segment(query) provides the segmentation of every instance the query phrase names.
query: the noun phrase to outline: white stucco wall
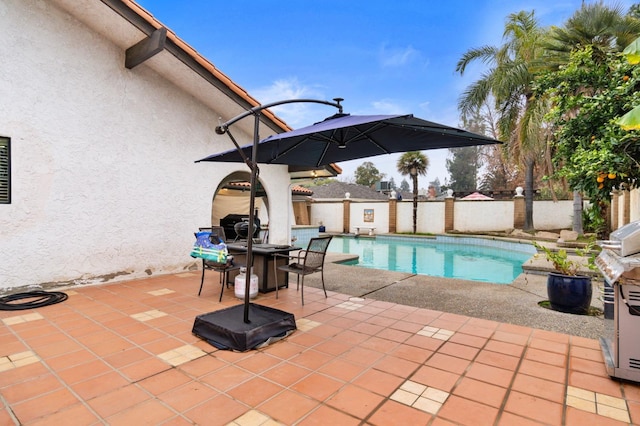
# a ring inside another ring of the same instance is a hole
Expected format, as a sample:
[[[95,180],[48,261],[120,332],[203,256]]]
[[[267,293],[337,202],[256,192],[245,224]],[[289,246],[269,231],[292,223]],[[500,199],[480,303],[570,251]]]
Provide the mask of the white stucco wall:
[[[454,204],[454,229],[461,232],[469,232],[502,231],[513,228],[514,210],[514,205],[513,201],[482,200],[456,200]]]
[[[2,33],[0,72],[0,135],[11,138],[12,204],[0,205],[0,290],[47,283],[74,284],[133,278],[152,274],[179,271],[194,263],[188,254],[196,228],[210,223],[213,193],[222,179],[233,171],[248,171],[244,164],[216,163],[194,163],[198,158],[234,147],[227,136],[214,134],[219,117],[230,118],[222,106],[217,112],[168,81],[145,64],[128,71],[124,66],[124,51],[51,3],[37,0],[3,0],[0,4],[0,26]],[[281,189],[290,184],[286,166],[261,166],[261,179],[267,191],[271,208],[289,204],[291,195]],[[288,232],[288,216],[277,211],[270,215],[271,233]],[[249,134],[233,132],[241,144],[250,141]]]
[[[325,225],[326,232],[330,232],[339,233],[343,232],[343,219],[344,205],[342,201],[338,202],[327,202],[317,201],[311,204],[311,225],[319,225],[321,221]]]

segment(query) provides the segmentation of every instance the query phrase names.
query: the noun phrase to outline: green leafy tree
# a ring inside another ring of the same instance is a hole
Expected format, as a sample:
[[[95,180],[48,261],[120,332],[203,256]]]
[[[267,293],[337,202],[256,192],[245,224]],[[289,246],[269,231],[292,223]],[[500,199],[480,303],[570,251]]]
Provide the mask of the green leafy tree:
[[[421,152],[417,151],[410,151],[401,155],[397,162],[397,170],[402,175],[411,175],[413,182],[413,233],[416,233],[417,217],[418,180],[418,175],[426,175],[429,164],[429,158]]]
[[[366,161],[356,168],[355,173],[355,183],[361,185],[369,187],[373,187],[376,183],[380,181],[384,178],[385,174],[380,172],[375,166],[372,162]]]
[[[551,73],[540,79],[539,86],[553,101],[554,106],[548,117],[555,127],[554,161],[557,166],[557,174],[567,179],[570,187],[587,195],[598,208],[600,217],[604,217],[611,191],[621,186],[634,187],[640,175],[640,132],[636,130],[626,131],[616,123],[616,119],[622,116],[634,105],[640,104],[640,70],[615,53],[598,51],[595,55],[593,45],[572,52],[568,64],[557,72]],[[606,229],[598,231],[606,234]]]
[[[400,185],[400,190],[403,192],[407,192],[410,190],[410,186],[407,180],[405,179],[403,179]]]
[[[469,146],[471,147],[455,148],[449,149],[450,156],[446,161],[446,167],[449,173],[450,178],[449,187],[455,191],[472,191],[476,190],[479,165],[480,148],[476,146]]]

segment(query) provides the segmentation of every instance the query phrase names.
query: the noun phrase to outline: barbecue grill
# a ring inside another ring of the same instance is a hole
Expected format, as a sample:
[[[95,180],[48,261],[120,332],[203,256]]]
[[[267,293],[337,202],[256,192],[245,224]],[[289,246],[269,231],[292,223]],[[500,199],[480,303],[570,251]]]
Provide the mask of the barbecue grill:
[[[628,224],[611,233],[610,240],[597,242],[603,248],[596,260],[596,264],[608,285],[613,288],[613,336],[599,338],[608,374],[612,377],[640,382],[640,220]]]

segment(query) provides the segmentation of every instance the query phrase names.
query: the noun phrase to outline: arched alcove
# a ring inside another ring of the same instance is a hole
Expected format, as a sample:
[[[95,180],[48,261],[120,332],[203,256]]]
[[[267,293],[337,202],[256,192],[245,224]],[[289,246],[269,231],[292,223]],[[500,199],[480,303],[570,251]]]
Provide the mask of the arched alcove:
[[[211,226],[225,225],[220,221],[229,215],[239,215],[245,217],[249,217],[250,199],[250,172],[236,171],[223,178],[213,194],[211,212]],[[258,212],[258,218],[263,228],[266,228],[269,222],[269,207],[268,198],[262,182],[258,179],[256,191],[255,208]]]

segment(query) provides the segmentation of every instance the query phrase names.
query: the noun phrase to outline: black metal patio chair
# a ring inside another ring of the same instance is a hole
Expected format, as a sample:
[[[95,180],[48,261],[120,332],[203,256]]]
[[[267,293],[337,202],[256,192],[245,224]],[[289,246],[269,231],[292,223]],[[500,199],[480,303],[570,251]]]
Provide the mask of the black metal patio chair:
[[[277,273],[278,270],[297,275],[297,290],[301,289],[301,297],[302,305],[304,305],[304,276],[318,272],[321,272],[321,278],[322,286],[325,296],[327,296],[324,280],[324,262],[327,250],[333,236],[320,237],[312,238],[309,242],[307,249],[300,250],[296,256],[292,256],[281,254],[274,255],[274,269],[276,288],[276,298],[278,298],[278,291],[279,287]],[[295,261],[286,265],[277,266],[277,257],[285,257],[290,260],[295,259]]]

